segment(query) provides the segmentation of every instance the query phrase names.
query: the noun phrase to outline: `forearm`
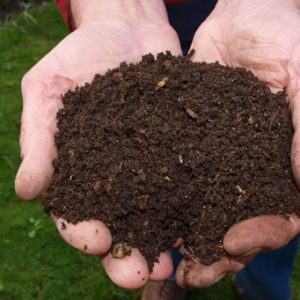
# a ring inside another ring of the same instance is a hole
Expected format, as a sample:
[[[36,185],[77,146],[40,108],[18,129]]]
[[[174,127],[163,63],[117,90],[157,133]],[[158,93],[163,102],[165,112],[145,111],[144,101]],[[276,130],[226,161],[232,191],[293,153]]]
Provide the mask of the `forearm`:
[[[108,18],[117,18],[130,21],[145,20],[150,20],[156,23],[159,22],[168,22],[168,19],[164,4],[162,0],[108,0],[71,0],[71,11],[74,23],[76,28],[85,23],[90,22],[95,22],[107,19]]]

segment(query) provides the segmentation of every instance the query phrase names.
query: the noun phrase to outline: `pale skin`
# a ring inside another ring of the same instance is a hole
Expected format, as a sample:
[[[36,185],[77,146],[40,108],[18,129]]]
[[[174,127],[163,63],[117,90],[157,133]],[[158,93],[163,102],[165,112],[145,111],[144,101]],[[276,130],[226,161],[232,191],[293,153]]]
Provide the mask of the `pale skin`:
[[[107,69],[115,67],[122,61],[133,62],[139,61],[143,55],[150,52],[154,54],[169,49],[175,56],[182,53],[177,35],[169,24],[163,1],[159,0],[114,0],[110,1],[92,0],[88,1],[74,0],[71,3],[76,30],[62,41],[25,75],[22,84],[23,108],[21,134],[20,138],[22,162],[17,175],[15,184],[17,195],[26,200],[34,199],[47,190],[53,173],[52,161],[55,157],[54,135],[56,131],[56,113],[62,106],[60,95],[76,86],[91,80],[95,73],[104,73]],[[300,4],[298,0],[220,0],[213,12],[196,32],[192,46],[196,51],[192,59],[196,61],[218,61],[223,64],[234,66],[243,66],[253,71],[258,77],[267,82],[273,90],[287,88],[291,106],[295,131],[292,149],[292,160],[295,177],[299,182],[300,176],[300,132],[299,128],[300,114]],[[231,260],[224,258],[210,266],[204,266],[198,263],[191,265],[189,275],[183,276],[186,263],[182,261],[176,273],[177,282],[184,287],[201,287],[210,285],[222,278],[225,274],[238,272],[255,254],[263,250],[275,249],[284,245],[300,231],[300,220],[292,215],[288,220],[275,216],[264,216],[251,219],[235,225],[228,231],[224,239],[224,246],[227,252],[237,258]],[[150,274],[145,260],[137,249],[133,249],[133,254],[122,259],[113,258],[109,252],[111,244],[111,236],[109,230],[102,222],[93,220],[74,225],[53,217],[61,236],[73,246],[88,254],[101,256],[103,265],[109,277],[118,285],[125,288],[140,288],[149,280],[165,280],[173,270],[172,262],[168,253],[162,253],[152,272]]]

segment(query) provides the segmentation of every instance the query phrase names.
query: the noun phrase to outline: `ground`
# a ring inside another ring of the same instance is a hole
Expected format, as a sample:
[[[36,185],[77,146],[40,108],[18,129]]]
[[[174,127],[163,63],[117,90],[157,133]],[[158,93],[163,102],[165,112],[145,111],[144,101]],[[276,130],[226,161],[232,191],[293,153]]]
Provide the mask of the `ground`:
[[[0,25],[0,162],[0,225],[0,299],[7,300],[64,300],[93,300],[97,299],[116,300],[138,299],[139,292],[129,292],[116,287],[109,280],[100,266],[98,258],[84,255],[67,245],[59,236],[53,224],[43,212],[39,203],[35,202],[25,203],[18,199],[14,192],[13,184],[15,175],[19,162],[19,147],[18,142],[21,108],[20,80],[25,72],[57,43],[68,32],[53,3],[46,3],[40,6],[27,9]],[[188,300],[235,300],[239,299],[229,278],[226,279],[208,289],[190,292]],[[295,266],[292,281],[294,300],[300,300],[299,284],[300,280],[300,256],[298,256]]]

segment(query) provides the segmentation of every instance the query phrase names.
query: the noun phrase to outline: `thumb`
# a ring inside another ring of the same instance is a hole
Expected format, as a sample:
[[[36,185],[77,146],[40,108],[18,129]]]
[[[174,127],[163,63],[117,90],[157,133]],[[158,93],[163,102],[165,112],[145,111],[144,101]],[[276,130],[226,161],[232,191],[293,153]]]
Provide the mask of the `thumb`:
[[[295,108],[293,113],[294,125],[295,130],[292,143],[291,156],[291,165],[296,184],[300,187],[300,130],[299,125],[295,126],[300,120],[300,106],[298,103]]]
[[[56,80],[41,80],[40,76],[35,71],[30,71],[24,77],[22,81],[23,109],[21,121],[21,132],[20,141],[22,162],[19,168],[15,181],[15,189],[18,196],[26,200],[35,198],[48,188],[53,172],[52,162],[56,155],[56,150],[54,142],[54,137],[56,130],[56,113],[62,106],[61,97],[62,85],[67,86],[63,79],[58,82],[53,82]]]
[[[300,220],[296,215],[291,215],[288,219],[281,216],[267,215],[252,218],[233,225],[225,235],[223,244],[226,251],[229,255],[236,256],[248,256],[264,250],[270,250],[280,248],[289,242],[300,230]]]
[[[295,180],[300,188],[300,57],[298,61],[293,61],[289,63],[288,70],[289,75],[288,92],[288,96],[289,96],[292,113],[293,125],[295,130],[292,144],[291,155],[291,161],[292,169]]]

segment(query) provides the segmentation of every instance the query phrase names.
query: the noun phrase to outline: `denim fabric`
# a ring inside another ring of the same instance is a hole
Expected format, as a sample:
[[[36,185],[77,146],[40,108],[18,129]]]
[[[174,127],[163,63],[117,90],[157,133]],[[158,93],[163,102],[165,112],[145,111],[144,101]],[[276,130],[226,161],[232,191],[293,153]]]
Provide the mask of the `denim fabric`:
[[[284,247],[280,249],[260,254],[255,257],[246,268],[237,274],[235,281],[237,287],[245,300],[287,300],[291,299],[291,291],[290,282],[293,266],[297,251],[299,237],[297,237]]]
[[[170,24],[172,25],[178,34],[180,39],[184,55],[189,51],[190,46],[193,36],[199,25],[203,22],[213,9],[217,1],[218,0],[192,0],[182,4],[172,4],[166,5],[169,17]]]

